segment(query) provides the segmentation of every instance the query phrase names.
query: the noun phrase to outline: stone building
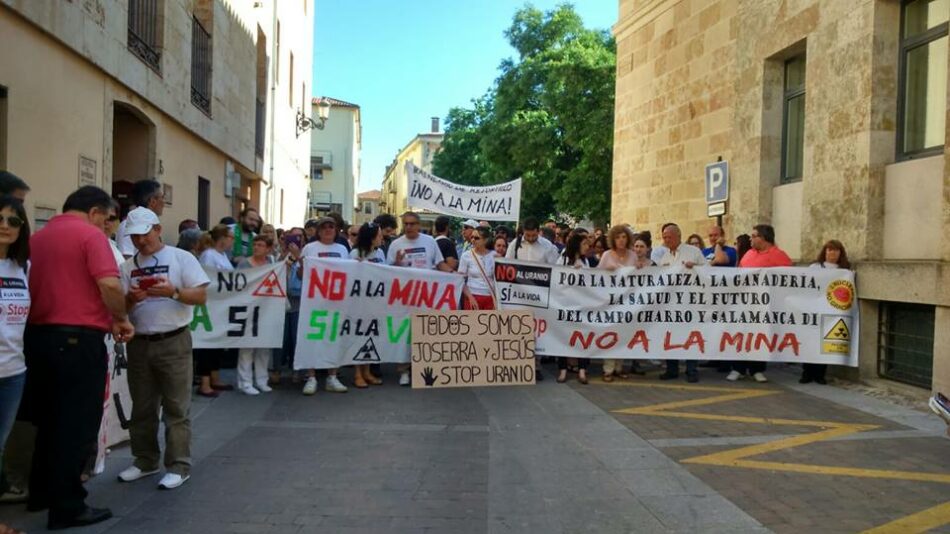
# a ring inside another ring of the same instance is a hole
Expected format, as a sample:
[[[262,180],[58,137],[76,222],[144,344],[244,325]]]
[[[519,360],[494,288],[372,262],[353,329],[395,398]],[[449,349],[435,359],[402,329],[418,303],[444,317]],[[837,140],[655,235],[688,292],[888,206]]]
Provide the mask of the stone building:
[[[309,114],[313,15],[313,1],[161,0],[0,0],[0,164],[32,185],[26,208],[38,226],[58,212],[66,196],[79,185],[94,184],[112,192],[126,210],[131,201],[128,194],[134,181],[153,178],[165,185],[165,240],[174,242],[178,221],[187,218],[197,219],[204,229],[248,206],[257,207],[265,220],[279,225],[300,224],[305,215],[309,166],[310,132],[297,133],[297,112]]]
[[[763,221],[775,225],[778,245],[803,264],[812,262],[827,239],[841,239],[856,264],[861,317],[859,376],[887,378],[935,390],[950,391],[950,240],[950,182],[948,178],[946,136],[949,1],[941,0],[619,0],[619,19],[613,30],[617,40],[617,68],[612,218],[658,233],[663,221],[679,222],[686,233],[703,232],[709,224],[704,196],[704,166],[721,158],[729,163],[731,187],[725,225],[730,238]]]
[[[349,222],[353,216],[356,199],[356,190],[360,179],[362,130],[360,107],[355,104],[332,98],[324,97],[323,99],[313,98],[313,116],[318,116],[318,107],[321,101],[330,105],[328,116],[323,128],[312,131],[311,146],[310,217],[318,217],[331,212],[338,212]]]
[[[440,148],[445,134],[440,133],[439,121],[438,117],[432,117],[431,132],[418,134],[404,147],[399,151],[391,164],[387,166],[382,186],[382,198],[380,202],[380,208],[382,212],[392,214],[398,217],[403,213],[409,210],[408,201],[408,179],[405,169],[405,161],[411,161],[418,167],[431,173],[434,156]],[[424,226],[430,231],[438,214],[424,210],[416,210],[419,214]]]
[[[357,194],[358,202],[353,215],[353,224],[360,225],[364,223],[371,222],[381,213],[380,206],[381,192],[375,189]]]

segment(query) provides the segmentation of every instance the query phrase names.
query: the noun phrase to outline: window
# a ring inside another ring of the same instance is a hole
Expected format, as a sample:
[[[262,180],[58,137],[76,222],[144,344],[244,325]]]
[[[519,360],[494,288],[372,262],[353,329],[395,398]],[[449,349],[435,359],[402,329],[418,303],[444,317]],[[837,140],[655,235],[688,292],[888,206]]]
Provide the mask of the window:
[[[289,83],[288,87],[289,95],[289,105],[292,109],[293,106],[294,96],[293,90],[294,82],[294,57],[293,52],[290,52],[289,57]]]
[[[950,15],[950,0],[905,0],[902,6],[901,19],[901,38],[897,145],[899,159],[942,153],[945,140],[945,124],[948,50],[948,19]]]
[[[0,169],[7,169],[7,161],[6,157],[7,153],[7,123],[8,93],[6,87],[0,86]]]
[[[364,202],[363,209],[364,214],[372,214],[372,204],[369,202]]]
[[[198,179],[198,203],[197,210],[198,224],[201,229],[210,229],[210,181],[204,178],[200,177]]]
[[[930,389],[932,384],[935,307],[926,305],[890,302],[882,302],[880,306],[878,354],[878,365],[879,373],[882,377]]]
[[[210,116],[211,112],[212,53],[212,46],[211,35],[197,18],[193,16],[192,39],[191,93],[191,100],[194,105]]]
[[[801,54],[786,61],[784,65],[783,102],[781,182],[786,183],[802,180],[805,114],[805,85],[806,63],[805,55]]]
[[[161,70],[160,61],[161,57],[162,9],[161,0],[129,0],[127,45],[130,51],[158,74]]]

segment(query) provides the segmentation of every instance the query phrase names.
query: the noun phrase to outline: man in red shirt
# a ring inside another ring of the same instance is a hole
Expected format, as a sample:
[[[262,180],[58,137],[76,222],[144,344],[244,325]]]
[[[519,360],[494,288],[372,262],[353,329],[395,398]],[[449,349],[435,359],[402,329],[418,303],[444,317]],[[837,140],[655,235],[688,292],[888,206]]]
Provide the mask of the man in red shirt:
[[[25,338],[25,352],[28,368],[26,393],[37,435],[30,476],[28,510],[36,511],[48,508],[48,528],[52,530],[97,523],[111,517],[111,510],[88,507],[85,502],[86,492],[80,478],[89,453],[89,444],[96,441],[102,415],[107,363],[104,335],[111,331],[119,343],[132,339],[134,329],[126,313],[124,295],[117,266],[103,228],[112,207],[112,199],[104,190],[86,185],[73,193],[65,201],[62,214],[51,219],[44,228],[34,234],[30,241],[31,261],[29,280],[32,302]]]
[[[747,268],[787,267],[792,266],[792,262],[788,255],[775,245],[775,234],[774,229],[771,225],[762,224],[754,226],[750,235],[752,248],[742,257],[739,267]],[[727,376],[727,380],[733,381],[737,380],[746,373],[750,374],[758,382],[767,382],[767,378],[764,374],[767,364],[763,361],[733,361],[733,369]]]

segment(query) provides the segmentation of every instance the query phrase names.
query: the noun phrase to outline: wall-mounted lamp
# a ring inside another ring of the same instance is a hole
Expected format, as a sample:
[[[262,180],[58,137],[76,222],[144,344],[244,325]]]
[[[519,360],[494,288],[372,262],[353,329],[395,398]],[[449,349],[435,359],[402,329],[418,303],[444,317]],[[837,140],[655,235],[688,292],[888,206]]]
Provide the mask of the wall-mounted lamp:
[[[298,109],[296,117],[296,133],[297,139],[303,133],[313,128],[323,130],[328,118],[331,104],[328,98],[324,97],[317,103],[318,121],[315,121]]]

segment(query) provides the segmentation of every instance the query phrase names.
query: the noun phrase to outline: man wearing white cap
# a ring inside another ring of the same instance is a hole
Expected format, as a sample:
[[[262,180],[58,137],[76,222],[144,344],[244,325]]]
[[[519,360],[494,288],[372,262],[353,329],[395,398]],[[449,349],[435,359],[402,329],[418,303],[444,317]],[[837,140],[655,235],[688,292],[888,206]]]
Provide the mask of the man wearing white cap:
[[[193,317],[193,305],[206,303],[206,288],[210,280],[196,258],[189,252],[165,245],[161,240],[161,225],[158,216],[147,208],[139,207],[129,213],[125,227],[137,251],[120,269],[131,321],[139,334],[128,346],[128,370],[129,386],[133,404],[130,425],[131,450],[135,459],[133,465],[118,474],[119,481],[130,482],[159,472],[160,450],[158,436],[160,407],[166,430],[166,448],[164,458],[166,473],[159,483],[159,489],[175,489],[189,479],[191,463],[190,444],[191,434],[190,421],[191,387],[193,378],[191,334],[188,327]]]

